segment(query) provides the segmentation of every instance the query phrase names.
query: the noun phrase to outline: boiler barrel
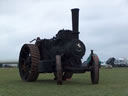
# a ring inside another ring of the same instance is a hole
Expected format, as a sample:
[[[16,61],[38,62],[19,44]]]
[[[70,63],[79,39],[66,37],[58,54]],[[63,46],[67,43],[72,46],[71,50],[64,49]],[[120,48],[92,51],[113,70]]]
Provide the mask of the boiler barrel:
[[[78,33],[79,31],[79,9],[77,8],[73,9],[71,9],[72,13],[72,28],[73,32],[74,32]]]

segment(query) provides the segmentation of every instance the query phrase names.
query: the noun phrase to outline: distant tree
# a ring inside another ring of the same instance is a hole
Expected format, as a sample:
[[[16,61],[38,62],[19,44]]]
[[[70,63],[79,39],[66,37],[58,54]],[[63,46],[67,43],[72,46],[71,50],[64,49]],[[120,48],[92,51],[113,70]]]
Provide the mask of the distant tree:
[[[2,64],[0,64],[0,67],[2,67]]]

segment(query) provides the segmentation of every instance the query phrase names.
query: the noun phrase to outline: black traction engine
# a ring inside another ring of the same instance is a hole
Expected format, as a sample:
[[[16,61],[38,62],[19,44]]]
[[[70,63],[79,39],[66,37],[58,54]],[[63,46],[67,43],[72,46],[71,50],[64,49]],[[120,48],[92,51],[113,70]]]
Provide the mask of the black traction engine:
[[[79,23],[79,9],[76,8],[71,10],[72,12],[72,24],[73,30],[60,30],[56,35],[56,36],[50,39],[39,39],[41,38],[37,37],[35,44],[24,44],[21,49],[19,59],[19,64],[18,66],[21,79],[25,81],[33,81],[37,80],[39,73],[54,73],[55,78],[53,79],[56,80],[57,80],[57,84],[62,84],[62,81],[73,77],[73,73],[83,73],[87,71],[90,71],[91,73],[91,79],[93,84],[97,84],[99,81],[99,60],[97,55],[93,53],[93,50],[91,50],[91,53],[86,62],[87,63],[82,63],[82,61],[81,60],[84,55],[86,50],[85,46],[82,41],[79,40],[78,21]]]

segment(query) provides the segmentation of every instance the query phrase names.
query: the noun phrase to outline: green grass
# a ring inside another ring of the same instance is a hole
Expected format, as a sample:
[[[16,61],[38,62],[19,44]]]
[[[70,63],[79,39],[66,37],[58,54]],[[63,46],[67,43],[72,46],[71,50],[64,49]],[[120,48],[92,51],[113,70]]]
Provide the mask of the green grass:
[[[92,85],[91,82],[90,78],[90,74],[89,72],[82,74],[77,74],[73,75],[72,81],[64,81],[63,85],[56,85],[56,81],[53,80],[53,74],[41,74],[36,82],[25,82],[21,81],[19,76],[18,69],[16,68],[1,68],[0,71],[0,96],[128,96],[128,68],[122,68],[104,69],[102,68],[100,71],[100,81],[98,85]]]

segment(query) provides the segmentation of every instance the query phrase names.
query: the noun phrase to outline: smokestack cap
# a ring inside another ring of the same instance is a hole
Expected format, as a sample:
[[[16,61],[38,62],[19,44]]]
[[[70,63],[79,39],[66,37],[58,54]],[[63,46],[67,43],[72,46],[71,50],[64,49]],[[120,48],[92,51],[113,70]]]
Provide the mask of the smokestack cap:
[[[81,10],[78,8],[75,8],[71,9],[71,11],[76,10]]]

